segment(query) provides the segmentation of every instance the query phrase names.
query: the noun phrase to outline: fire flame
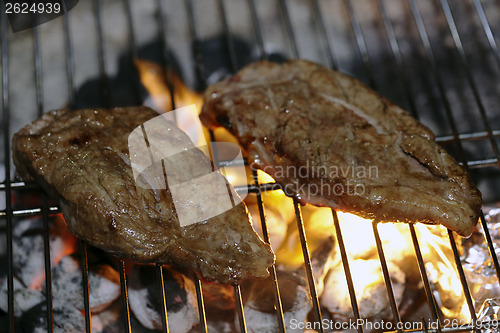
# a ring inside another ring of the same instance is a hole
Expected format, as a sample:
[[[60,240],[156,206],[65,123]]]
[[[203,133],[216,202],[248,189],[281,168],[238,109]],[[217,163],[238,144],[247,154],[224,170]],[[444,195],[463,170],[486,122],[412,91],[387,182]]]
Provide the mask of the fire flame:
[[[176,108],[187,106],[192,104],[196,105],[198,111],[200,111],[203,103],[202,95],[188,88],[174,71],[166,72],[162,67],[155,63],[145,60],[137,59],[135,63],[141,82],[151,97],[152,103],[148,99],[145,104],[150,104],[155,109],[160,112],[167,112],[173,110],[172,96]],[[168,82],[170,81],[173,92],[172,95]]]
[[[433,287],[434,295],[441,306],[441,310],[445,318],[459,318],[466,321],[470,320],[471,316],[467,306],[461,283],[445,228],[441,226],[429,226],[422,224],[414,224],[425,265],[426,272]],[[339,220],[345,245],[350,259],[356,262],[361,259],[374,258],[378,259],[375,240],[371,226],[371,221],[356,216],[348,213],[338,212]],[[407,225],[398,223],[380,223],[378,228],[383,246],[384,254],[388,262],[392,262],[403,268],[407,267],[403,260],[414,260],[412,264],[416,265],[415,256],[413,242]],[[382,275],[375,271],[368,274],[366,270],[356,273],[355,269],[360,266],[353,265],[353,279],[359,289],[359,284],[368,286],[373,283],[383,283]],[[408,268],[404,272],[408,274]]]
[[[425,265],[426,272],[433,288],[434,295],[445,318],[458,318],[468,322],[471,318],[465,298],[445,228],[441,226],[429,226],[422,224],[414,224]],[[353,281],[357,296],[362,295],[375,284],[384,284],[384,279],[380,265],[374,267],[373,262],[379,259],[371,221],[346,212],[337,212],[342,236],[347,254]],[[385,257],[391,274],[391,266],[396,266],[408,276],[419,277],[418,265],[412,240],[408,225],[401,223],[379,223],[377,226],[381,240]],[[308,242],[311,248],[327,237],[335,233],[331,209],[306,206],[303,209],[304,220]],[[303,263],[301,247],[295,228],[288,228],[294,230],[289,232],[285,244],[277,252],[277,260],[279,264],[293,270]],[[338,250],[336,255],[339,264],[341,259]],[[344,291],[337,291],[348,293],[346,283]],[[289,209],[293,209],[293,205],[289,205]]]

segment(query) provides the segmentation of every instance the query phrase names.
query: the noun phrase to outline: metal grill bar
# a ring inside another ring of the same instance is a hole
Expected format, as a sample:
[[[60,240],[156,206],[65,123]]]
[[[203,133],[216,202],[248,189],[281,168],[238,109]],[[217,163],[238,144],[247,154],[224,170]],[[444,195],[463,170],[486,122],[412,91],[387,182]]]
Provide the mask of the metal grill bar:
[[[160,292],[160,297],[162,300],[161,308],[160,311],[162,327],[163,332],[169,333],[169,331],[167,309],[165,293],[165,289],[163,277],[163,267],[159,264],[156,265],[157,276],[158,288]]]
[[[119,260],[119,265],[118,270],[120,278],[121,297],[122,303],[123,322],[124,326],[123,328],[125,332],[130,333],[132,332],[130,318],[129,300],[128,297],[127,281],[125,269],[125,265],[124,260]]]
[[[224,0],[217,0],[218,9],[221,20],[222,25],[226,43],[227,51],[229,56],[230,66],[233,73],[237,70],[237,65],[235,49],[234,45],[231,38],[231,34],[228,22],[227,13],[224,4]]]
[[[124,0],[124,5],[126,17],[127,26],[128,30],[128,43],[130,55],[135,62],[138,58],[137,46],[136,42],[134,25],[132,12],[131,7],[130,0]],[[138,80],[134,80],[132,83],[134,87],[135,101],[139,106],[142,103],[141,92],[141,85]],[[130,70],[134,72],[137,70],[132,63]]]
[[[234,285],[234,293],[236,301],[237,307],[238,316],[240,327],[240,332],[247,332],[247,330],[245,318],[243,308],[243,302],[242,300],[240,286],[238,285]]]
[[[459,275],[462,287],[466,300],[471,316],[473,323],[477,321],[477,317],[474,308],[474,304],[469,290],[468,285],[462,265],[460,260],[460,256],[452,230],[448,230],[449,240],[450,238],[450,244],[453,251],[455,262]]]
[[[88,268],[87,245],[84,241],[80,240],[81,255],[80,262],[81,260],[82,281],[82,285],[84,300],[84,308],[85,322],[86,332],[91,333],[92,331],[91,316],[89,283]],[[52,308],[49,308],[51,315],[52,317]]]
[[[129,51],[134,60],[138,58],[137,50],[136,45],[135,31],[134,26],[132,13],[130,1],[128,0],[124,0],[124,5],[126,16],[127,21],[128,33]],[[138,101],[140,101],[140,97],[137,97]],[[139,83],[137,83],[138,87]]]
[[[309,285],[309,289],[312,300],[313,305],[313,309],[315,313],[316,320],[321,323],[322,319],[318,296],[314,279],[310,257],[307,240],[305,232],[303,220],[301,211],[300,204],[296,198],[293,198],[297,225],[299,233],[299,237],[302,249],[306,274]],[[319,331],[324,333],[324,328],[322,324]]]
[[[497,166],[497,162],[496,158],[491,158],[493,159],[488,159],[484,160],[467,162],[466,165],[469,169],[473,169],[485,167],[495,167]],[[459,164],[463,165],[463,163],[459,163]]]
[[[483,140],[488,138],[489,136],[488,132],[480,131],[479,132],[467,133],[463,133],[458,136],[459,140],[463,141],[464,142],[478,140]],[[436,138],[436,141],[440,143],[448,143],[453,142],[454,138],[451,136],[441,136]],[[492,132],[493,136],[498,137],[500,137],[500,131],[498,130],[493,130]]]
[[[252,28],[254,35],[259,54],[259,58],[263,60],[267,60],[268,57],[265,48],[261,26],[261,25],[258,18],[256,6],[254,0],[247,0],[248,5],[251,16]]]
[[[70,16],[69,12],[66,7],[66,2],[62,0],[62,4],[64,12],[63,19],[64,37],[64,41],[66,60],[67,79],[68,89],[68,100],[69,108],[72,108],[74,106],[75,98],[74,75],[74,62],[73,49],[71,41],[71,37],[70,22]]]
[[[187,0],[185,3],[188,20],[189,29],[193,47],[193,53],[195,64],[195,69],[197,81],[205,87],[206,83],[206,76],[205,69],[203,63],[203,56],[201,47],[201,43],[198,36],[199,36],[195,22],[194,12],[192,0]]]
[[[433,321],[437,322],[440,329],[441,323],[439,315],[439,312],[435,298],[433,294],[432,290],[426,270],[425,265],[416,232],[413,224],[409,224],[409,227],[413,244],[422,281],[423,281],[425,293],[426,295],[430,311]]]
[[[43,203],[43,207],[42,216],[44,235],[43,234],[44,250],[44,255],[45,277],[46,299],[46,303],[47,311],[46,315],[47,319],[47,326],[48,332],[53,332],[53,322],[52,299],[52,286],[51,269],[50,250],[49,229],[49,225],[47,209],[47,201],[46,194],[42,196]]]
[[[284,25],[285,25],[288,38],[292,52],[292,54],[294,58],[298,58],[300,57],[300,53],[297,44],[296,35],[290,18],[289,11],[287,3],[287,0],[279,0],[280,7],[282,15]]]
[[[47,313],[46,311],[47,328],[48,332],[53,332],[53,320],[52,297],[52,286],[51,267],[50,250],[49,227],[49,221],[48,208],[47,195],[42,192],[42,218],[44,234],[43,233],[44,251],[45,279],[46,301]],[[43,115],[43,86],[42,63],[40,53],[39,30],[37,25],[32,30],[35,76],[35,85],[37,112],[38,116]],[[35,20],[37,20],[39,16],[35,16]]]
[[[204,303],[203,299],[202,284],[196,274],[194,274],[194,282],[196,290],[197,301],[198,305],[198,309],[200,320],[201,332],[207,333],[207,325],[206,320]]]
[[[8,220],[9,216],[12,217],[23,217],[40,216],[42,212],[42,208],[40,206],[39,208],[27,209],[22,209],[14,210],[10,209],[10,212],[7,210],[0,212],[0,218],[4,218]],[[53,207],[49,207],[49,212],[53,213],[52,214],[61,212],[60,211],[60,207],[56,206],[51,206]]]
[[[284,332],[286,331],[285,327],[283,311],[280,293],[279,286],[276,269],[276,265],[274,263],[270,270],[270,276],[273,284],[275,300],[276,309],[277,309],[276,313],[277,317],[278,325],[281,331]],[[264,240],[267,244],[270,244],[270,239],[267,224],[265,210],[264,202],[263,202],[260,190],[257,194],[257,202],[259,210],[259,214]],[[252,170],[255,187],[256,186],[260,188],[258,180],[258,176],[257,172],[255,169]]]
[[[9,332],[15,332],[14,303],[13,263],[12,240],[12,200],[10,184],[10,155],[7,153],[5,157],[5,180],[4,182],[6,191],[5,195],[6,201],[6,218],[7,254],[8,264],[7,268],[8,308],[8,319]],[[7,20],[5,6],[5,2],[1,2],[0,5],[1,10],[0,17],[1,38],[0,42],[1,48],[2,76],[2,111],[4,149],[5,153],[10,151],[10,116],[9,93],[9,83],[8,66],[9,60],[8,55]]]
[[[174,88],[172,83],[171,74],[171,59],[170,59],[166,40],[166,36],[167,26],[165,23],[164,12],[162,2],[161,0],[156,0],[156,12],[157,30],[159,42],[161,46],[161,54],[162,68],[164,68],[165,73],[166,83],[168,87],[170,92],[170,96],[172,103],[172,109],[175,110],[174,101],[175,98],[174,93]]]
[[[332,213],[334,225],[336,231],[337,243],[338,243],[347,284],[352,308],[353,314],[356,320],[358,320],[361,318],[358,305],[353,281],[352,276],[350,269],[349,262],[341,230],[339,219],[336,211],[332,209]],[[364,332],[364,328],[361,324],[358,328],[358,332],[360,333]]]
[[[42,65],[42,61],[40,53],[39,28],[36,26],[32,29],[33,37],[34,60],[35,78],[35,89],[36,95],[37,113],[39,117],[43,115],[43,107],[44,103],[43,98],[43,82]]]
[[[172,110],[176,110],[175,97],[175,89],[172,78],[171,61],[167,46],[166,35],[167,27],[165,23],[164,12],[161,0],[156,0],[157,8],[157,12],[156,19],[157,17],[158,34],[160,42],[162,55],[163,66],[165,73],[166,82],[170,95],[171,104]],[[174,115],[174,120],[177,120],[175,113]]]
[[[419,319],[422,319],[420,320],[423,326],[423,330],[425,333],[429,332],[428,329],[426,321],[425,323],[425,319],[423,316]]]
[[[397,322],[398,332],[403,332],[399,325],[401,323],[401,319],[398,308],[394,293],[390,276],[382,245],[382,241],[381,241],[377,226],[379,224],[373,220],[372,226],[376,243],[378,255],[380,260],[383,275],[389,299],[394,321]]]
[[[316,23],[316,27],[321,37],[327,58],[329,67],[333,69],[337,69],[338,67],[337,61],[334,56],[333,47],[330,41],[331,40],[326,27],[321,9],[318,0],[311,0],[311,3],[314,20]]]
[[[384,25],[386,34],[388,39],[394,62],[395,60],[397,71],[397,76],[401,81],[401,83],[404,89],[409,106],[409,110],[412,114],[412,115],[418,119],[418,114],[415,101],[415,97],[411,88],[411,81],[410,81],[406,71],[404,69],[404,61],[401,52],[392,23],[387,12],[384,0],[377,0],[377,2],[382,21]]]
[[[105,60],[105,54],[102,19],[101,9],[99,0],[93,0],[93,7],[95,19],[96,28],[97,36],[97,55],[99,71],[99,78],[101,89],[101,96],[104,107],[109,107],[111,103],[110,100],[110,94],[106,67]]]
[[[357,46],[358,51],[362,59],[363,65],[368,78],[368,83],[372,88],[377,89],[377,86],[374,77],[370,59],[365,39],[364,38],[361,27],[355,15],[353,6],[351,0],[344,0],[344,4],[346,8],[348,13],[348,17],[353,31]]]

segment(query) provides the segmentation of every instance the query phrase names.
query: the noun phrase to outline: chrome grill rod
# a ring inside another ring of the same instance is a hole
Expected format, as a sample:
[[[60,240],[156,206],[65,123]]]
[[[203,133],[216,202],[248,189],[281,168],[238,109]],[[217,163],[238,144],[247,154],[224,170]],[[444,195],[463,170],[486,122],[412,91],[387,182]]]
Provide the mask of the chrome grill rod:
[[[2,76],[1,81],[2,93],[2,116],[3,138],[5,157],[5,203],[6,233],[7,257],[8,261],[7,268],[7,281],[8,297],[7,301],[8,307],[8,322],[9,332],[15,333],[14,300],[14,283],[13,276],[14,272],[13,261],[13,253],[12,234],[13,226],[11,182],[10,153],[10,111],[9,88],[9,75],[8,71],[9,59],[9,41],[7,35],[7,18],[5,1],[0,2],[0,32],[1,36],[0,41],[1,51]]]
[[[52,281],[51,272],[50,249],[49,220],[48,199],[46,193],[41,193],[42,201],[42,217],[43,225],[44,259],[45,271],[46,305],[47,309],[46,313],[47,327],[47,332],[53,332],[53,328],[54,324],[53,319],[52,294]],[[34,55],[35,81],[36,97],[37,113],[39,117],[42,116],[44,103],[43,98],[43,86],[42,61],[40,51],[39,29],[36,23],[32,30],[32,35]],[[38,17],[39,16],[35,16],[35,21]],[[90,319],[87,316],[86,319]]]

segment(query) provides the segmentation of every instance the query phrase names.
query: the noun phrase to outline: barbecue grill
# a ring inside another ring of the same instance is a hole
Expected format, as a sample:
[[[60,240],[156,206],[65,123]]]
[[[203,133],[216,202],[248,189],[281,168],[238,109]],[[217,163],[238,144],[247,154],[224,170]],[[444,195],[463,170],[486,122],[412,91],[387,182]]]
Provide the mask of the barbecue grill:
[[[82,1],[66,14],[48,23],[17,33],[10,30],[4,2],[0,16],[2,77],[2,131],[4,175],[0,176],[0,195],[6,203],[0,203],[0,222],[6,237],[8,304],[8,328],[10,332],[19,331],[14,316],[14,281],[13,264],[17,254],[12,251],[12,229],[20,217],[39,216],[43,219],[44,235],[45,279],[48,332],[53,331],[52,294],[48,225],[50,216],[61,212],[34,184],[22,182],[15,178],[10,154],[11,134],[41,114],[54,108],[87,106],[83,98],[92,99],[93,106],[113,106],[127,104],[142,104],[146,95],[136,76],[133,61],[120,63],[120,59],[138,59],[144,45],[154,40],[154,47],[148,50],[166,70],[181,67],[186,85],[202,90],[209,83],[240,68],[244,57],[259,59],[307,58],[355,76],[409,111],[435,132],[440,143],[468,168],[484,195],[486,204],[499,200],[500,154],[498,148],[500,118],[497,109],[500,86],[500,54],[496,41],[500,33],[500,4],[493,0],[466,0],[457,2],[445,0],[412,0],[264,1],[256,0],[234,1],[214,0],[202,2],[188,0],[104,1],[86,2]],[[419,331],[472,331],[477,323],[477,314],[461,261],[456,237],[450,230],[447,235],[472,321],[459,326],[445,327],[435,298],[414,226],[408,225],[427,302],[426,313]],[[322,311],[315,285],[300,203],[295,199],[293,203],[312,305],[313,320],[322,321]],[[393,328],[403,322],[394,293],[377,223],[373,223],[373,233],[391,307]],[[350,266],[337,213],[332,211],[337,241],[350,296],[353,318],[361,319]],[[261,196],[262,192],[279,190],[275,183],[260,183],[254,171],[254,183],[248,186],[248,192],[256,195],[265,242],[269,242],[266,223],[265,202]],[[92,332],[89,293],[87,245],[81,241],[81,259],[86,331]],[[119,268],[124,330],[132,332],[127,291],[126,263],[120,259]],[[279,288],[280,279],[274,266],[270,271],[273,284],[277,322],[281,332],[286,330]],[[485,216],[481,214],[480,223],[497,277],[500,282],[500,268]],[[207,331],[202,282],[194,276],[201,331]],[[240,286],[234,285],[234,292],[240,332],[247,331]],[[162,268],[157,265],[158,293],[163,296],[163,330],[168,331],[168,314],[166,310]],[[17,192],[34,192],[39,200],[36,205],[20,202],[13,206],[13,198]],[[121,65],[126,73],[122,95],[114,86]],[[248,54],[242,54],[238,39],[245,40],[250,47]],[[219,36],[217,47],[211,49],[208,41],[214,36]],[[89,86],[97,93],[82,94],[82,87]],[[440,322],[437,328],[426,327],[430,320]],[[57,40],[56,44],[48,45],[48,39]]]

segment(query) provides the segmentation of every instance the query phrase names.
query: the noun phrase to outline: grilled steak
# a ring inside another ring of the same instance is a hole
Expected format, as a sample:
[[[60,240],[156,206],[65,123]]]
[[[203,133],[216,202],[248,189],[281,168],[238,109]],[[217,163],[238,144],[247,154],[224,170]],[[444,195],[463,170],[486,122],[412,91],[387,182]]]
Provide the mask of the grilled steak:
[[[432,132],[401,109],[351,77],[304,60],[293,60],[280,65],[267,62],[259,62],[249,65],[234,76],[207,88],[201,119],[209,127],[225,126],[237,138],[244,149],[252,166],[262,169],[280,183],[287,194],[296,196],[300,201],[354,213],[363,217],[383,221],[420,222],[443,225],[463,236],[469,235],[477,222],[481,205],[481,194],[474,186],[467,172],[436,143]]]
[[[202,279],[230,283],[235,283],[247,278],[268,276],[267,268],[273,263],[274,256],[268,245],[263,243],[252,228],[246,208],[242,202],[221,214],[203,221],[186,225],[180,223],[170,188],[157,189],[140,186],[135,181],[129,158],[128,137],[134,129],[158,115],[153,110],[143,107],[113,109],[59,110],[50,112],[15,134],[12,142],[14,159],[18,174],[27,181],[36,180],[52,193],[60,197],[62,210],[68,226],[72,232],[92,245],[121,257],[125,257],[139,262],[172,263],[182,268],[197,272]],[[173,179],[196,177],[201,165],[211,163],[199,149],[188,150],[198,157],[189,169],[185,167],[180,175],[172,175]],[[189,139],[186,134],[174,126],[161,130],[175,133],[169,144]],[[194,192],[193,200],[199,199]]]

